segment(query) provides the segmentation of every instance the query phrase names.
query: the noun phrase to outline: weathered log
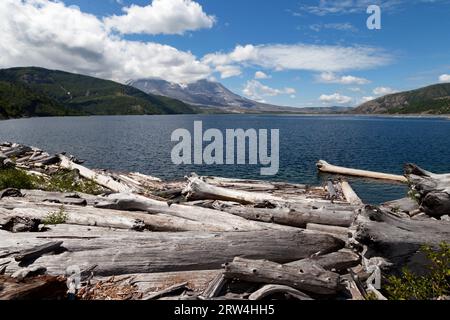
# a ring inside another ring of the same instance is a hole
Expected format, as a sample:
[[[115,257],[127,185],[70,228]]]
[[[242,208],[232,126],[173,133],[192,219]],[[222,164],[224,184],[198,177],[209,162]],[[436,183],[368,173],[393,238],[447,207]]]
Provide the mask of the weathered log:
[[[353,205],[362,206],[363,204],[363,202],[356,193],[351,186],[347,181],[341,181],[340,185],[345,198],[349,203]]]
[[[359,255],[348,249],[343,249],[338,251],[323,255],[315,255],[311,257],[297,261],[291,262],[286,265],[303,269],[307,268],[312,265],[317,265],[327,270],[333,271],[334,270],[338,272],[345,271],[350,268],[357,266],[361,262],[361,258]]]
[[[215,186],[207,183],[197,177],[191,177],[187,186],[183,191],[183,194],[190,200],[216,200],[231,201],[243,204],[261,203],[266,201],[279,202],[287,201],[280,197],[276,197],[266,193],[262,193],[243,191],[224,188]]]
[[[22,189],[20,191],[25,201],[32,202],[36,202],[40,203],[45,202],[73,205],[79,205],[84,206],[88,205],[92,206],[96,203],[101,200],[101,197],[99,196],[92,195],[79,192],[70,192],[66,193],[62,192],[51,192],[39,190],[28,190]]]
[[[250,295],[249,300],[255,301],[264,299],[273,295],[278,294],[282,294],[290,296],[298,300],[304,301],[313,300],[311,297],[303,293],[288,286],[280,285],[267,285]]]
[[[138,291],[146,294],[163,290],[168,288],[178,283],[187,283],[187,287],[191,290],[198,293],[204,292],[209,285],[217,275],[222,275],[222,270],[201,270],[199,271],[171,272],[123,275],[114,276],[115,282],[126,285],[131,285],[137,287]],[[98,281],[105,281],[110,278],[101,278],[95,277],[92,282],[94,283]]]
[[[228,281],[225,277],[221,271],[209,284],[202,294],[202,298],[207,300],[208,299],[214,298],[219,296],[223,288],[227,282]]]
[[[249,180],[233,179],[217,177],[203,177],[204,181],[209,184],[212,185],[224,188],[230,188],[236,190],[246,191],[261,192],[261,191],[266,192],[277,189],[274,184],[267,182],[255,180]]]
[[[319,268],[308,268],[308,272],[304,272],[298,268],[280,264],[264,260],[252,260],[240,258],[235,258],[233,262],[225,264],[225,270],[224,274],[227,279],[237,279],[252,282],[268,284],[272,284],[287,285],[299,290],[311,293],[327,295],[334,294],[338,291],[339,281],[339,275]]]
[[[395,181],[404,183],[408,182],[406,178],[400,175],[397,175],[377,172],[362,170],[348,168],[336,166],[332,165],[325,161],[321,160],[317,164],[318,169],[322,172],[326,173],[330,173],[344,175],[376,179]]]
[[[337,193],[333,183],[334,182],[330,180],[327,184],[327,191],[329,195],[330,200],[334,200],[338,198]]]
[[[41,221],[40,219],[32,218],[25,216],[11,214],[11,212],[0,207],[0,229],[6,230],[13,233],[18,232],[38,232]],[[0,202],[3,203],[3,201]]]
[[[31,148],[27,146],[20,145],[16,145],[7,150],[8,151],[3,151],[3,153],[5,156],[10,158],[15,157],[20,157],[26,153],[32,151],[32,148]]]
[[[0,276],[0,300],[50,300],[65,299],[67,288],[65,281],[66,279],[47,276],[36,277],[19,282],[16,280],[6,276]]]
[[[335,226],[327,225],[322,225],[318,224],[308,223],[306,227],[307,230],[315,231],[320,232],[334,236],[346,242],[349,238],[349,229],[344,227]]]
[[[420,209],[420,207],[416,200],[414,200],[411,198],[404,198],[396,200],[387,202],[381,205],[384,207],[388,207],[391,211],[396,212],[403,212],[411,216]]]
[[[87,179],[95,181],[96,183],[113,191],[118,192],[123,192],[125,193],[134,191],[131,188],[105,175],[100,174],[93,171],[85,167],[75,163],[67,157],[63,155],[59,155],[60,161],[60,167],[70,170],[78,170],[81,176]]]
[[[63,274],[69,265],[78,265],[82,270],[94,265],[98,265],[94,273],[99,276],[107,276],[121,274],[128,274],[162,272],[205,270],[216,270],[237,256],[246,257],[250,259],[260,259],[264,258],[281,263],[286,263],[308,257],[317,252],[333,252],[340,249],[344,246],[344,242],[330,236],[304,231],[285,231],[271,230],[243,232],[205,233],[201,232],[167,233],[103,232],[97,236],[95,231],[85,233],[72,229],[71,233],[66,231],[61,232],[50,230],[44,233],[33,234],[29,233],[12,234],[0,230],[0,251],[14,247],[20,249],[43,244],[49,241],[64,241],[65,252],[57,255],[41,256],[33,264],[47,267],[49,274],[56,275]],[[13,271],[17,266],[9,264],[8,272]]]
[[[412,270],[423,271],[427,263],[423,254],[419,252],[422,246],[427,245],[437,247],[441,242],[450,242],[450,223],[445,221],[427,220],[415,220],[400,218],[388,211],[379,208],[367,207],[364,211],[357,219],[356,224],[358,227],[354,238],[360,243],[368,246],[367,258],[374,257],[383,257],[393,264],[390,269],[397,271],[404,267],[408,267]]]
[[[424,170],[413,164],[408,164],[405,168],[406,175],[413,192],[415,195],[417,194],[420,205],[420,209],[430,216],[435,217],[439,217],[450,213],[450,174],[435,174]]]
[[[249,220],[260,221],[270,223],[274,223],[296,227],[305,228],[308,223],[322,224],[327,225],[347,227],[351,226],[356,216],[356,211],[343,211],[348,209],[346,207],[340,209],[338,205],[333,206],[321,207],[308,206],[297,204],[286,207],[272,209],[248,207],[231,205],[223,202],[216,202],[213,206],[217,209]]]
[[[85,226],[94,226],[121,229],[140,231],[146,230],[159,232],[164,231],[170,232],[193,231],[234,231],[235,227],[232,225],[219,224],[214,222],[200,222],[185,218],[164,214],[153,214],[151,215],[146,212],[135,212],[93,208],[94,207],[84,207],[64,205],[63,210],[65,217],[65,224]],[[52,213],[61,210],[61,206],[57,204],[35,202],[37,203],[30,203],[26,200],[6,199],[0,202],[0,228],[14,232],[33,231],[37,231],[37,227]]]
[[[36,276],[43,275],[45,274],[47,270],[45,267],[39,266],[31,266],[29,267],[20,269],[14,272],[11,276],[13,278],[17,280],[17,281],[21,281],[27,278]]]
[[[35,259],[45,254],[60,250],[63,243],[63,241],[58,241],[54,242],[51,242],[29,249],[22,251],[15,255],[15,257],[14,257],[16,261],[27,261]]]
[[[155,214],[160,213],[204,223],[222,228],[221,230],[232,231],[243,231],[267,229],[269,228],[284,229],[288,227],[285,227],[251,221],[228,213],[210,209],[192,206],[175,204],[169,205],[168,203],[147,198],[139,195],[121,194],[112,194],[105,198],[104,202],[98,203],[96,207],[101,208],[105,208],[121,210],[137,210],[144,211]]]
[[[142,300],[146,301],[153,300],[172,294],[173,294],[181,290],[186,290],[187,288],[188,283],[187,282],[183,282],[183,283],[173,285],[168,288],[147,295],[142,298]]]
[[[350,301],[351,300],[358,300],[356,301],[366,300],[363,292],[360,290],[358,285],[353,277],[354,276],[350,273],[345,275],[341,277],[341,282],[345,288],[349,296]]]

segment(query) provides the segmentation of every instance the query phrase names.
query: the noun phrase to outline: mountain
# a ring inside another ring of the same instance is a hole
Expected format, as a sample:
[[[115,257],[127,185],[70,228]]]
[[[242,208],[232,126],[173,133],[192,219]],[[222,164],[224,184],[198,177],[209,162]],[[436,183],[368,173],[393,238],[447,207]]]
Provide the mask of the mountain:
[[[128,84],[147,93],[165,96],[180,100],[187,103],[207,108],[215,108],[223,111],[248,113],[249,112],[291,112],[298,113],[300,109],[296,108],[276,106],[257,102],[243,97],[234,93],[218,82],[214,82],[206,80],[201,80],[187,85],[173,83],[157,79],[140,79],[142,80],[129,81]]]
[[[0,69],[0,117],[5,118],[40,116],[91,115],[172,114],[197,113],[197,108],[177,100],[145,93],[133,87],[106,80],[83,75],[32,67],[25,68]]]
[[[446,83],[444,84],[438,84],[429,86],[415,90],[392,94],[367,102],[354,109],[353,113],[368,114],[450,114],[450,83]]]

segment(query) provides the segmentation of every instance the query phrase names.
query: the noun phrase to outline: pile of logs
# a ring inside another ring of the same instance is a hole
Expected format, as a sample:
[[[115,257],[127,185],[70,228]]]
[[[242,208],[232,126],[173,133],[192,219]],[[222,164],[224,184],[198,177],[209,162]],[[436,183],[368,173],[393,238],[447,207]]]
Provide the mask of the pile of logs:
[[[366,299],[371,292],[381,299],[385,298],[372,283],[376,271],[393,272],[411,264],[418,265],[416,254],[422,244],[437,245],[441,242],[450,240],[450,222],[436,220],[429,203],[424,207],[405,201],[374,207],[365,206],[347,182],[339,180],[331,181],[321,187],[275,182],[191,176],[182,181],[168,182],[143,174],[93,170],[81,165],[81,161],[66,155],[50,155],[38,149],[5,142],[0,147],[1,164],[46,178],[60,170],[75,170],[82,179],[94,180],[106,193],[99,195],[9,189],[0,191],[0,275],[0,299],[50,298],[67,299],[67,292],[79,299],[206,300],[255,300],[282,298],[302,300],[321,299]],[[65,218],[56,225],[45,225],[48,216],[59,212]],[[426,179],[441,179],[429,173]],[[65,286],[66,292],[61,293],[61,283]]]

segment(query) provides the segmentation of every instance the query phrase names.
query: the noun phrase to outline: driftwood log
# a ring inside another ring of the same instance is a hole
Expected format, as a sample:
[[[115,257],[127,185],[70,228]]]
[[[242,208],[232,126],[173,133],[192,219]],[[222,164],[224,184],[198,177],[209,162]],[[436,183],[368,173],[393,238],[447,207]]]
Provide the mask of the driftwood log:
[[[316,294],[334,294],[338,291],[339,279],[339,275],[335,273],[325,270],[317,266],[309,266],[307,270],[303,270],[297,267],[285,265],[281,265],[270,261],[262,260],[252,260],[240,258],[235,258],[233,262],[225,264],[225,270],[224,274],[227,279],[237,279],[246,281],[259,283],[285,285],[301,291],[310,292]]]
[[[400,175],[389,174],[363,170],[347,168],[333,165],[325,161],[321,160],[317,163],[318,170],[325,173],[339,174],[344,175],[368,178],[386,180],[395,181],[404,183],[408,182],[406,178]]]
[[[197,232],[175,233],[136,233],[107,231],[99,232],[95,230],[87,231],[81,227],[78,232],[73,227],[71,233],[65,230],[60,232],[50,230],[42,234],[24,233],[13,234],[0,230],[0,251],[5,251],[14,247],[20,250],[44,244],[50,241],[64,241],[63,247],[67,250],[61,254],[46,255],[36,259],[33,265],[40,265],[45,266],[51,275],[63,275],[68,266],[77,265],[83,270],[95,265],[99,266],[95,269],[96,275],[103,276],[143,273],[221,269],[221,265],[232,260],[237,256],[253,259],[269,259],[276,262],[285,263],[308,257],[317,252],[335,252],[344,246],[344,242],[331,236],[305,231],[289,231],[281,232],[274,230],[242,232],[209,233]],[[13,272],[17,270],[17,264],[10,263],[7,268],[7,272]]]
[[[222,228],[227,231],[240,231],[259,230],[271,228],[281,230],[286,228],[279,226],[272,224],[266,224],[248,220],[228,213],[201,207],[175,204],[171,205],[165,202],[151,199],[143,196],[131,194],[112,194],[96,205],[97,208],[106,208],[120,210],[134,210],[145,211],[154,214],[164,214],[217,226]]]
[[[412,189],[413,194],[417,197],[420,204],[420,208],[428,215],[434,217],[439,217],[450,214],[450,174],[435,174],[422,169],[417,166],[409,163],[405,168],[406,175],[409,183]]]
[[[287,286],[281,285],[266,285],[260,289],[250,295],[249,300],[254,301],[262,300],[273,295],[277,295],[281,294],[289,296],[301,301],[313,300],[312,298],[305,294],[299,291]]]
[[[433,220],[429,219],[428,220],[418,221],[410,219],[401,218],[390,212],[379,208],[367,207],[358,218],[357,223],[357,230],[355,238],[358,242],[368,247],[367,258],[374,257],[381,257],[393,264],[389,268],[394,271],[398,271],[404,267],[408,267],[411,270],[420,272],[424,270],[427,262],[423,254],[419,252],[422,246],[427,245],[437,248],[439,244],[450,240],[450,222]]]
[[[69,170],[78,170],[79,174],[83,177],[87,179],[95,181],[96,183],[113,191],[118,192],[132,192],[133,190],[129,187],[105,175],[99,174],[85,167],[75,163],[67,157],[63,155],[59,155],[60,160],[60,167]]]
[[[213,208],[250,220],[272,223],[297,227],[301,228],[305,228],[308,223],[322,224],[325,225],[349,227],[353,222],[357,214],[354,207],[348,207],[340,205],[322,205],[318,204],[318,206],[307,204],[297,204],[285,207],[280,207],[272,209],[238,206],[224,202],[216,202]]]

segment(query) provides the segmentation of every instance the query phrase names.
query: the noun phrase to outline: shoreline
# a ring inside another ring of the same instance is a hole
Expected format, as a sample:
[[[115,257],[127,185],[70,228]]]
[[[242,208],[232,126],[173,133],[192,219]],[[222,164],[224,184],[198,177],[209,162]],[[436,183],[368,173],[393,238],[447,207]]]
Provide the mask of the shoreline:
[[[165,117],[188,116],[194,117],[199,116],[211,117],[212,116],[274,116],[279,117],[283,116],[302,117],[334,117],[339,118],[343,117],[366,118],[376,118],[399,119],[439,119],[450,120],[450,114],[446,115],[435,115],[413,114],[396,115],[388,114],[319,114],[309,113],[305,114],[301,113],[227,113],[205,114],[174,114],[134,115],[93,115],[71,116],[54,116],[32,117],[12,118],[4,119],[0,118],[0,121],[38,119],[42,118],[45,119],[50,119],[54,118],[57,119],[66,118],[70,119],[79,118],[108,117]]]

